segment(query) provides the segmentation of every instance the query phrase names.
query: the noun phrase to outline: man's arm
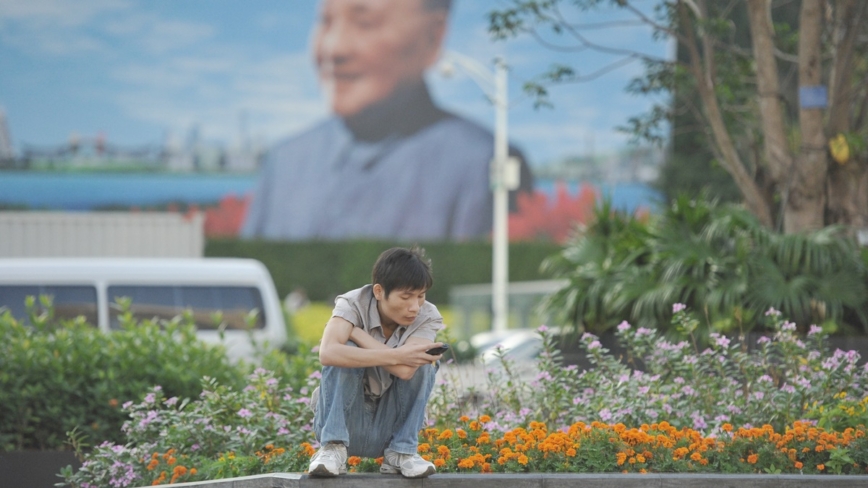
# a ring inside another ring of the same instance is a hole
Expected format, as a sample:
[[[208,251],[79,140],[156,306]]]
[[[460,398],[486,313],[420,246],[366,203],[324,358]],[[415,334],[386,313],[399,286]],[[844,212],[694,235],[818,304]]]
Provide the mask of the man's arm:
[[[432,347],[434,343],[426,339],[410,337],[402,347],[392,348],[380,343],[361,329],[354,327],[352,323],[340,317],[332,317],[326,326],[320,346],[319,355],[321,365],[354,368],[380,366],[401,379],[410,379],[418,367],[432,362],[440,357],[428,355],[424,352]],[[353,340],[359,347],[355,347],[346,345],[347,340]]]
[[[376,340],[360,328],[354,328],[351,334],[350,339],[360,347],[376,351],[397,350],[411,346],[421,346],[423,352],[436,346],[442,343],[435,343],[429,339],[417,337],[408,337],[404,345],[398,348],[392,348]],[[389,373],[399,378],[406,380],[412,378],[416,371],[420,365],[404,364],[399,364],[394,366],[383,366]],[[441,355],[432,356],[424,353],[425,364],[441,359]]]

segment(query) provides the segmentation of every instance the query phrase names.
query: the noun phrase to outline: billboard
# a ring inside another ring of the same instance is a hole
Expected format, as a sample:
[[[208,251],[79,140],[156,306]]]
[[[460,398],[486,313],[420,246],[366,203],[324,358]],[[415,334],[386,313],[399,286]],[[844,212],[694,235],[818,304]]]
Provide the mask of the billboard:
[[[501,58],[509,67],[508,112],[509,153],[520,161],[520,186],[511,196],[512,215],[529,234],[551,226],[544,222],[559,204],[558,216],[587,213],[565,209],[563,202],[588,205],[586,186],[593,183],[596,194],[624,192],[623,183],[634,185],[650,180],[621,156],[628,137],[613,130],[645,102],[627,99],[622,87],[642,68],[635,63],[597,83],[554,91],[555,109],[538,111],[521,90],[522,81],[539,75],[558,55],[529,42],[497,42],[486,36],[488,3],[442,0],[314,0],[292,3],[266,1],[242,7],[231,1],[194,1],[165,4],[87,0],[72,15],[66,7],[46,0],[11,0],[1,21],[10,34],[0,39],[0,52],[12,68],[0,73],[0,103],[5,111],[16,157],[0,164],[0,203],[11,207],[85,209],[209,204],[212,233],[279,240],[378,238],[405,240],[486,240],[492,225],[491,163],[494,145],[494,58]],[[594,182],[567,178],[577,167],[598,168]],[[633,45],[648,45],[650,41],[610,31],[609,38]],[[652,190],[631,191],[631,205],[647,204]],[[589,65],[601,62],[594,53],[586,53]],[[451,52],[453,61],[448,74],[443,61]],[[588,13],[589,20],[607,13]],[[653,156],[643,166],[654,166]]]

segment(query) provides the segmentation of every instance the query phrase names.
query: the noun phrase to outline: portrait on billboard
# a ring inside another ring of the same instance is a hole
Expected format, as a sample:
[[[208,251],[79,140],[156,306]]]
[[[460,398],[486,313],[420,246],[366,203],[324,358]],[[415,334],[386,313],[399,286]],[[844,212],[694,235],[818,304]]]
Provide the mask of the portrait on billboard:
[[[490,186],[490,165],[493,155],[494,137],[489,129],[442,108],[433,100],[424,76],[438,61],[449,21],[451,0],[321,0],[311,38],[311,51],[320,87],[330,109],[328,118],[273,145],[268,152],[241,231],[242,237],[281,240],[376,238],[404,240],[448,240],[457,241],[488,238],[492,225],[492,194]],[[532,174],[521,152],[511,147],[509,152],[521,161],[520,187],[510,196],[513,204],[517,193],[532,191]]]

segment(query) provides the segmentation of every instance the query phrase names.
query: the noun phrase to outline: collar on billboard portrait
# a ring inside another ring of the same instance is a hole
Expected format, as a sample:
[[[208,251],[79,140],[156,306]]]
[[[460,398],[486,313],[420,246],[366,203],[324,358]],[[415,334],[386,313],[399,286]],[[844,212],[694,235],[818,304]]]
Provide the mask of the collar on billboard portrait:
[[[357,114],[343,119],[345,125],[355,139],[368,142],[373,142],[393,137],[401,137],[410,135],[448,116],[446,112],[437,107],[433,102],[428,89],[423,80],[397,89],[391,96],[364,109]]]

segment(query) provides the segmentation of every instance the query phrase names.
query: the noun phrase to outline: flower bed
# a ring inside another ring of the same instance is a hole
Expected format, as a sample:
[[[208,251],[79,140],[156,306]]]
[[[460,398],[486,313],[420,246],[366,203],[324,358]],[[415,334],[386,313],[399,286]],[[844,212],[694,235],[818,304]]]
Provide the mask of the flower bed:
[[[691,337],[696,323],[681,306],[674,317],[685,339],[677,342],[658,336],[657,332],[622,324],[618,333],[630,356],[643,360],[644,371],[633,370],[609,354],[591,334],[581,341],[595,367],[585,371],[563,366],[546,328],[540,330],[545,346],[536,377],[527,383],[510,372],[515,370],[506,360],[502,369],[489,372],[491,386],[468,403],[444,377],[429,407],[430,426],[420,432],[419,452],[437,465],[440,473],[610,472],[867,474],[868,468],[866,369],[857,366],[858,354],[828,351],[822,330],[810,326],[805,337],[773,310],[768,315],[777,333],[752,350],[730,338],[714,335],[712,347],[699,351]],[[80,471],[64,470],[65,480],[74,487],[112,486],[119,487],[226,478],[276,472],[302,472],[315,448],[307,390],[318,381],[318,372],[308,377],[309,384],[297,390],[284,385],[270,372],[260,369],[250,376],[248,386],[239,391],[209,379],[199,400],[166,399],[158,387],[140,403],[123,405],[129,417],[122,430],[127,440],[123,445],[104,443],[86,455]],[[378,460],[350,458],[351,471],[376,471]]]

